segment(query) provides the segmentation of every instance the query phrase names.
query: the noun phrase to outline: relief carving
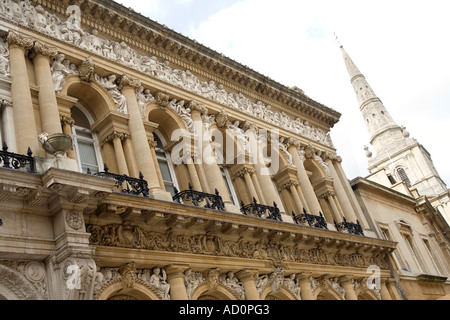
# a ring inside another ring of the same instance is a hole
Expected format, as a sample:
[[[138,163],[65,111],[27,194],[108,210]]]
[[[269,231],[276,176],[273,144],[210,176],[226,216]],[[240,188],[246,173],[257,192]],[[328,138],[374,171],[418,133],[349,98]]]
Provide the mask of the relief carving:
[[[129,226],[115,225],[101,226],[87,225],[87,232],[91,234],[90,241],[92,245],[132,248],[148,250],[176,252],[233,257],[270,260],[276,262],[294,262],[357,267],[366,268],[372,265],[377,265],[384,269],[388,268],[382,254],[374,255],[369,257],[358,253],[348,254],[327,251],[321,248],[302,249],[295,245],[290,246],[263,239],[257,242],[246,241],[242,238],[237,241],[228,241],[216,236],[203,234],[190,236],[177,235],[171,230],[164,234],[146,231],[136,226]]]
[[[39,32],[80,47],[94,54],[132,68],[163,81],[207,98],[229,107],[239,110],[274,126],[282,128],[303,136],[320,143],[333,147],[330,135],[322,129],[312,125],[306,120],[291,116],[282,111],[272,110],[272,106],[266,105],[260,101],[252,101],[241,93],[227,91],[222,84],[218,84],[213,81],[202,80],[187,70],[172,69],[167,61],[159,61],[155,58],[142,55],[122,41],[118,42],[101,38],[97,29],[94,29],[90,32],[84,31],[81,26],[81,15],[80,8],[74,4],[67,9],[68,20],[64,21],[53,14],[45,11],[40,5],[35,7],[29,2],[23,2],[23,6],[17,10],[11,9],[17,7],[17,3],[12,0],[3,0],[1,4],[6,10],[0,10],[0,16],[22,26],[34,28]],[[11,43],[15,43],[27,48],[32,48],[33,40],[25,41],[11,31],[8,39]],[[126,113],[123,104],[117,103],[120,111]],[[115,100],[120,98],[112,91]]]

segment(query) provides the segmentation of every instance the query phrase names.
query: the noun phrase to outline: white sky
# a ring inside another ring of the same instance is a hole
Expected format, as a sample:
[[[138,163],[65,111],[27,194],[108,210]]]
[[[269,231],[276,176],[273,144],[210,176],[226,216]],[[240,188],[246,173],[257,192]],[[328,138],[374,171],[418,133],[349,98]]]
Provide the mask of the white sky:
[[[445,182],[450,186],[450,166],[446,164],[450,154],[448,139],[450,128],[450,24],[448,0],[375,0],[211,0],[156,0],[136,1],[122,0],[118,2],[222,54],[286,86],[299,86],[311,98],[341,113],[341,120],[332,131],[332,138],[338,153],[342,156],[344,169],[349,179],[368,174],[364,146],[369,144],[368,134],[334,34],[344,46],[398,125],[404,125],[414,138],[430,152],[436,168]]]

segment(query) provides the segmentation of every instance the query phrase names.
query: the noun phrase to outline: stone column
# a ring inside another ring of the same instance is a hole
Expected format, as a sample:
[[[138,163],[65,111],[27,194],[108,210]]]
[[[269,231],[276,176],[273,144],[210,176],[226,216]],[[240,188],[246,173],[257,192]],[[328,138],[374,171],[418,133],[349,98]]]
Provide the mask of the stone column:
[[[188,107],[191,111],[194,129],[194,151],[199,154],[195,154],[194,163],[196,169],[197,175],[200,181],[202,187],[202,191],[206,193],[212,193],[203,167],[203,153],[205,146],[206,141],[204,139],[203,132],[204,134],[203,125],[202,114],[209,112],[206,107],[202,105],[195,101],[189,101]]]
[[[346,193],[339,177],[334,167],[332,157],[331,155],[325,155],[326,161],[325,161],[328,165],[329,170],[334,183],[334,187],[338,201],[342,208],[344,216],[346,217],[349,222],[356,223],[357,220],[356,215],[352,206]]]
[[[208,181],[208,178],[204,169],[203,164],[196,159],[194,159],[194,162],[195,166],[200,182],[202,186],[203,192],[211,194],[215,193],[211,190],[210,185]],[[197,155],[194,156],[198,157]]]
[[[249,204],[252,200],[252,196],[249,192],[245,182],[242,175],[241,176],[241,172],[237,172],[237,173],[233,175],[232,180],[234,181],[238,195],[238,198],[245,204]]]
[[[296,187],[297,191],[298,196],[299,195],[301,202],[302,203],[304,208],[305,208],[308,213],[309,211],[309,209],[305,198],[301,189],[300,183],[299,185],[298,183]],[[320,201],[319,202],[320,204]]]
[[[246,300],[260,300],[260,296],[256,287],[255,278],[256,273],[257,274],[258,270],[254,269],[245,269],[241,271],[239,271],[236,275],[236,277],[242,282],[244,286],[245,296]]]
[[[327,195],[327,198],[333,212],[334,220],[338,223],[343,222],[343,218],[341,213],[338,207],[338,205],[335,198],[335,195],[330,193],[330,194]]]
[[[190,267],[187,265],[180,265],[174,264],[165,268],[170,286],[170,290],[171,300],[189,300],[186,288],[184,278],[185,280],[184,272]]]
[[[288,152],[292,155],[294,164],[297,170],[300,186],[303,192],[304,197],[308,208],[308,213],[311,214],[318,215],[322,210],[316,195],[310,181],[305,169],[303,162],[303,152],[300,153],[299,149],[300,145],[299,141],[289,140],[288,143]]]
[[[112,141],[114,148],[116,159],[119,171],[117,174],[124,175],[122,174],[129,175],[128,168],[122,144],[122,140],[124,137],[124,133],[114,132],[108,138],[109,141]]]
[[[130,176],[135,178],[139,178],[139,170],[138,170],[136,162],[134,149],[131,140],[131,135],[127,134],[124,135],[123,144],[123,149],[125,156],[126,161],[128,165],[128,170],[130,174]]]
[[[259,202],[257,203],[261,203],[261,200],[260,200],[252,179],[251,175],[255,174],[254,170],[246,167],[241,171],[241,175],[243,176],[248,190],[252,198],[254,198]]]
[[[259,202],[263,204],[267,203],[264,193],[260,184],[255,170],[254,169],[250,175],[255,189],[259,199]]]
[[[299,195],[297,191],[297,189],[298,183],[294,182],[291,181],[289,184],[289,188],[291,192],[293,198],[296,205],[296,209],[297,209],[299,214],[303,213],[303,211],[304,207],[302,203]]]
[[[40,149],[33,105],[32,100],[25,57],[25,53],[33,46],[34,40],[30,38],[22,36],[10,30],[7,40],[9,44],[10,58],[10,71],[12,79],[11,88],[11,94],[12,102],[14,106],[13,110],[16,142],[17,142],[17,148],[16,152],[22,154],[27,154],[29,146],[35,156],[40,154]]]
[[[250,122],[246,122],[243,127],[243,129],[249,137],[249,141],[252,149],[251,153],[256,176],[259,184],[261,188],[264,199],[259,199],[261,203],[270,206],[272,206],[274,202],[277,203],[278,207],[282,207],[282,204],[280,203],[279,196],[278,192],[275,187],[270,174],[270,171],[264,162],[262,150],[258,149],[253,151],[253,148],[259,147],[258,139],[257,134],[259,130],[255,124]]]
[[[160,200],[172,201],[172,197],[170,193],[164,190],[164,186],[161,186],[157,174],[157,163],[154,162],[148,141],[139,106],[136,96],[136,89],[142,85],[139,79],[133,79],[127,75],[123,75],[120,80],[120,88],[127,101],[129,114],[129,128],[135,153],[138,169],[143,174],[144,178],[148,183],[150,192],[150,196]]]
[[[164,186],[164,182],[161,171],[159,167],[158,159],[157,157],[155,148],[157,147],[157,143],[154,139],[153,132],[152,134],[148,139],[149,146],[151,151],[151,154],[153,161],[157,166],[156,170],[158,179],[161,186]]]
[[[310,279],[311,275],[309,274],[301,274],[297,276],[297,277],[301,291],[300,292],[302,301],[303,300],[315,300],[315,298],[311,288]]]
[[[348,197],[351,203],[353,208],[356,215],[360,220],[361,225],[365,226],[369,225],[365,217],[359,204],[355,194],[342,167],[341,165],[342,159],[340,156],[337,156],[334,162],[334,166],[337,173],[341,180],[341,182],[344,187]]]
[[[62,116],[61,118],[62,130],[64,134],[69,135],[72,139],[73,141],[73,135],[72,128],[74,124],[74,120],[70,117],[66,116]],[[77,155],[75,150],[74,149],[67,151],[67,155],[69,158],[77,161]]]
[[[345,292],[345,299],[348,300],[358,300],[358,299],[354,290],[354,289],[351,277],[345,276],[340,278],[339,278],[341,285],[344,288]]]
[[[49,134],[62,133],[59,111],[53,81],[50,64],[51,58],[55,57],[58,53],[57,49],[53,47],[49,47],[39,42],[36,41],[32,55],[37,84],[39,88],[39,92],[38,96],[41,121],[42,131]]]
[[[14,120],[12,102],[10,101],[4,100],[0,102],[0,110],[2,110],[2,115],[1,117],[4,136],[2,137],[3,141],[0,141],[1,142],[5,141],[8,147],[8,151],[15,153],[17,152],[17,148],[14,129]]]
[[[103,159],[107,159],[110,161],[106,161],[104,162],[108,165],[109,171],[109,172],[116,173],[114,172],[119,172],[119,168],[117,165],[116,155],[114,150],[114,146],[113,146],[111,141],[109,138],[111,137],[108,137],[103,140],[101,144],[102,148],[102,153]],[[103,169],[103,165],[101,163],[100,165],[100,169]]]
[[[381,279],[381,291],[380,289],[381,299],[384,300],[392,300],[392,298],[387,288],[386,284],[388,280],[389,279]]]
[[[194,162],[195,155],[191,153],[187,153],[185,156],[185,162],[187,166],[192,186],[195,191],[203,192],[203,189]]]

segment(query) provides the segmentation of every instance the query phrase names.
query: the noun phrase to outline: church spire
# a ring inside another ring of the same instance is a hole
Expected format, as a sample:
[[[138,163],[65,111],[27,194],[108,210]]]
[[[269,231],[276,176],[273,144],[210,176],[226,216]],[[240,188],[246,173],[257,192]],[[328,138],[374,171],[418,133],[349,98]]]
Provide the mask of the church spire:
[[[385,151],[386,147],[399,141],[405,139],[402,128],[397,125],[381,101],[372,89],[367,81],[348,54],[342,45],[340,45],[347,70],[357,98],[359,103],[361,112],[367,127],[371,143],[377,154]]]

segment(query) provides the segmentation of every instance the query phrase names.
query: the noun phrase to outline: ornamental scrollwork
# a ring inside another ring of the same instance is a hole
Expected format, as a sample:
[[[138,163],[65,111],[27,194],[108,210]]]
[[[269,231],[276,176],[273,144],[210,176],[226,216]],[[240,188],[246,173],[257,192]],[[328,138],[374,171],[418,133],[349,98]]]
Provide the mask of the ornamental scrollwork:
[[[208,234],[201,234],[189,236],[179,235],[170,229],[165,233],[150,232],[136,226],[124,225],[111,225],[103,226],[87,225],[87,232],[91,234],[90,241],[92,245],[130,248],[169,252],[177,252],[195,254],[267,260],[278,262],[293,262],[356,267],[365,268],[375,264],[384,269],[388,268],[384,258],[384,254],[375,254],[369,257],[358,253],[349,254],[345,253],[328,251],[322,248],[303,249],[296,245],[286,245],[264,239],[254,242],[241,239],[235,241],[225,240],[221,237]]]

